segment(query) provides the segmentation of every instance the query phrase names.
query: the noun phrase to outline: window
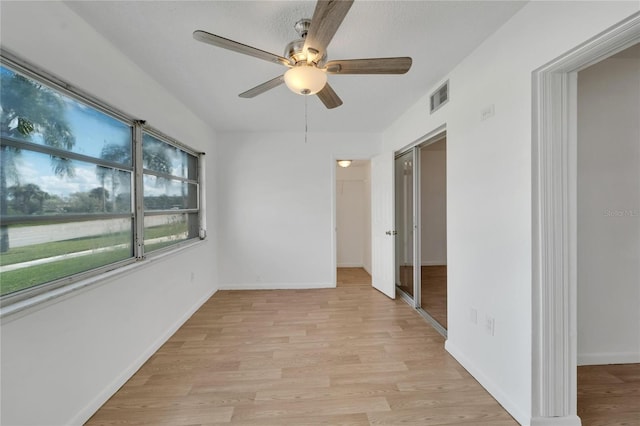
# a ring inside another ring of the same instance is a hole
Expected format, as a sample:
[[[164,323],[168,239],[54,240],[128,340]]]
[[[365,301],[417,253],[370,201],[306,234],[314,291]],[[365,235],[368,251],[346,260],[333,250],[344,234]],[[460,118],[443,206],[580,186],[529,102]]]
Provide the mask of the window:
[[[145,131],[142,138],[143,163],[144,171],[143,178],[144,200],[144,246],[145,252],[156,250],[186,239],[195,238],[199,235],[198,206],[199,202],[199,194],[197,178],[197,157],[167,143]]]
[[[0,71],[2,94],[0,105],[0,295],[3,306],[145,258],[146,254],[169,249],[205,234],[200,228],[200,192],[199,169],[200,155],[157,131],[53,79],[35,73],[15,59],[3,56]]]

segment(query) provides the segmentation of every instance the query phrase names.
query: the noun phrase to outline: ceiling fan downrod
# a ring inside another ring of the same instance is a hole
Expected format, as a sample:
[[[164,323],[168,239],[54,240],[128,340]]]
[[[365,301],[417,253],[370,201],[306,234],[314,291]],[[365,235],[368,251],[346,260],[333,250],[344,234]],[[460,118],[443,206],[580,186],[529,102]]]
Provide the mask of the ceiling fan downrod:
[[[301,19],[294,24],[294,28],[301,38],[306,38],[309,29],[311,24],[311,20],[309,19]]]

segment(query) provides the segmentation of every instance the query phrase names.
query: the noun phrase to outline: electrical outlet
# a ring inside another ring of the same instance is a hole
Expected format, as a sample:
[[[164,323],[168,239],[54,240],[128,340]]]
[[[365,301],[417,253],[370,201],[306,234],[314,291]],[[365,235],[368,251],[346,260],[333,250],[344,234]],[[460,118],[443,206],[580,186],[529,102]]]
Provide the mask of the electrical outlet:
[[[470,307],[469,312],[469,319],[472,324],[477,325],[477,309],[473,307]]]
[[[494,336],[495,326],[495,320],[493,317],[486,315],[485,320],[484,327],[485,325],[485,330],[490,336]]]

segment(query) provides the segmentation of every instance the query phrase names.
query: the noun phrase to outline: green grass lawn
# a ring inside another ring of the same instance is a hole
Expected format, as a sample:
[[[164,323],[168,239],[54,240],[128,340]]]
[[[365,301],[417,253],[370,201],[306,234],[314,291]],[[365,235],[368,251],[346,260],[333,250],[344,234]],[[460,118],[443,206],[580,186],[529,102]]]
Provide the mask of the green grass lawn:
[[[7,265],[66,254],[99,248],[110,247],[121,244],[125,244],[131,241],[130,233],[126,232],[122,232],[103,236],[94,236],[61,241],[38,244],[27,246],[12,248],[8,251],[0,255],[0,265]]]
[[[42,284],[68,276],[93,269],[132,257],[133,255],[130,245],[132,240],[130,231],[112,234],[80,238],[13,248],[0,255],[0,265],[4,266],[19,263],[89,250],[100,249],[106,250],[69,259],[63,259],[39,265],[35,265],[11,271],[5,271],[0,274],[0,295],[3,295]],[[144,237],[145,241],[182,234],[187,230],[187,223],[176,223],[165,225],[145,228]],[[174,244],[181,240],[171,240],[145,243],[145,251],[150,252]],[[127,247],[118,247],[123,245]]]
[[[0,279],[0,294],[2,295],[38,285],[78,273],[83,272],[125,259],[131,257],[130,249],[126,248],[105,251],[91,255],[57,261],[1,273]]]

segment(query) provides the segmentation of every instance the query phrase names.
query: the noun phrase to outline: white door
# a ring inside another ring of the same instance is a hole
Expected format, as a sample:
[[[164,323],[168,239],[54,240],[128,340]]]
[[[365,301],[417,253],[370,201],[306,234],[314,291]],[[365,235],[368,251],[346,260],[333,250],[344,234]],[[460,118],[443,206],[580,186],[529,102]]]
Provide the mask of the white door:
[[[394,178],[393,168],[394,164],[394,155],[392,151],[374,157],[371,162],[371,214],[372,236],[372,286],[391,298],[395,300],[394,257],[394,194],[393,190]]]

